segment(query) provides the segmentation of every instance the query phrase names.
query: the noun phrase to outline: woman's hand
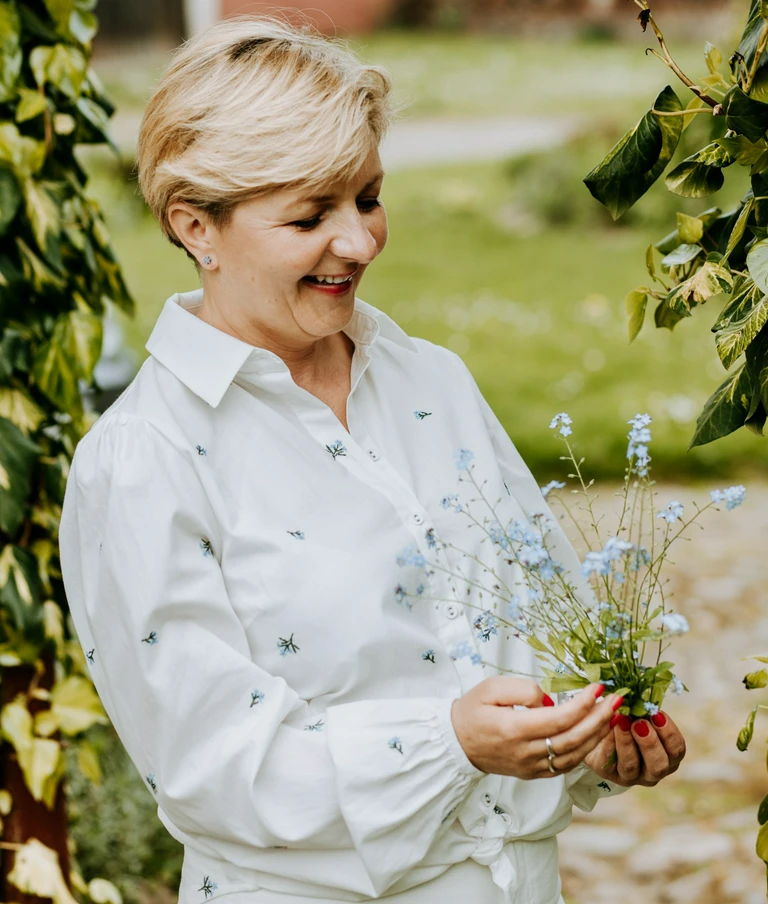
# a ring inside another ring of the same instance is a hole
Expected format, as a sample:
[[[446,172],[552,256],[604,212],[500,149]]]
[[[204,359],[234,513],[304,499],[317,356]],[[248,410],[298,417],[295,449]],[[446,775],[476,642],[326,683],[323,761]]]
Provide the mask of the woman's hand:
[[[649,719],[631,720],[629,716],[621,715],[616,722],[613,731],[585,757],[586,764],[601,777],[624,786],[639,785],[654,786],[663,778],[677,770],[686,752],[685,740],[674,722],[664,713],[660,712]]]
[[[555,753],[554,766],[558,773],[567,772],[583,761],[585,757],[613,733],[609,723],[622,698],[611,695],[599,704],[595,701],[603,691],[602,685],[591,685],[567,703],[556,707],[533,680],[499,676],[486,679],[453,703],[451,716],[458,739],[471,763],[484,772],[512,776],[522,779],[550,778],[554,775],[549,769],[545,737],[549,738]],[[512,709],[515,704],[529,709]]]

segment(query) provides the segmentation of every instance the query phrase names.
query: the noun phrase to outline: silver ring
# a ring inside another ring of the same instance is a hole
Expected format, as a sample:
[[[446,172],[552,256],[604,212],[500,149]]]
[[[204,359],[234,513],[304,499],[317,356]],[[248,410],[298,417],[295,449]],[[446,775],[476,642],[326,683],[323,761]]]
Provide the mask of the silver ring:
[[[550,759],[555,757],[556,755],[552,745],[551,739],[549,737],[545,737],[545,742],[548,756]]]
[[[554,758],[550,755],[548,758],[548,763],[549,771],[554,775],[559,775],[558,770],[556,770],[553,764]]]

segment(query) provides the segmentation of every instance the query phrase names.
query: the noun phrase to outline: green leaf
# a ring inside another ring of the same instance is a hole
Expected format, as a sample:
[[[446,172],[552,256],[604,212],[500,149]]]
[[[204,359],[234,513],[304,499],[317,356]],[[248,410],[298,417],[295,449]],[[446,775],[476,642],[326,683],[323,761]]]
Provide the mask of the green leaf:
[[[758,857],[768,864],[768,825],[762,825],[758,832],[755,849]]]
[[[659,304],[655,310],[654,315],[655,324],[657,328],[666,328],[672,330],[683,319],[687,316],[691,316],[689,312],[681,313],[671,308],[667,300],[663,299]]]
[[[682,117],[657,116],[651,110],[614,147],[602,162],[589,173],[584,181],[592,195],[606,207],[615,221],[638,200],[659,177],[673,156],[682,132]],[[654,104],[654,109],[663,112],[682,112],[682,105],[669,85],[658,96]]]
[[[745,66],[747,70],[751,68],[762,31],[764,22],[761,16],[761,11],[764,7],[761,0],[752,0],[747,22],[737,51],[743,57]],[[758,65],[758,71],[766,65],[768,55],[763,54]]]
[[[723,364],[726,369],[730,368],[768,321],[768,296],[760,295],[752,308],[745,313],[742,319],[731,321],[729,325],[717,333],[715,338],[717,350]]]
[[[69,29],[73,36],[82,44],[89,45],[98,30],[98,21],[95,15],[91,12],[79,9],[75,9],[70,17],[69,24]]]
[[[672,192],[683,197],[700,198],[718,191],[724,183],[723,168],[731,165],[734,161],[727,151],[717,143],[713,142],[684,160],[668,174],[665,181],[667,188]]]
[[[747,137],[750,141],[758,141],[764,137],[768,126],[768,105],[752,98],[745,94],[738,85],[734,85],[726,94],[722,102],[723,109],[725,116],[726,128]]]
[[[677,221],[678,233],[683,243],[690,244],[696,244],[701,240],[704,230],[704,224],[698,217],[694,217],[678,212],[677,215]]]
[[[74,10],[74,0],[44,0],[47,9],[51,17],[56,24],[57,31],[65,38],[68,33],[68,26],[71,14]]]
[[[49,341],[40,346],[33,361],[33,376],[41,391],[53,402],[66,410],[79,410],[81,402],[78,383],[80,379],[90,381],[93,370],[100,356],[102,339],[102,323],[99,317],[89,312],[73,311],[58,318]]]
[[[717,332],[730,326],[733,321],[742,319],[759,301],[763,293],[750,278],[745,278],[739,282],[733,295],[724,308],[712,328],[712,332]]]
[[[743,678],[743,683],[748,690],[763,688],[768,686],[768,672],[765,668],[757,671],[749,673]]]
[[[29,219],[39,249],[45,255],[49,245],[49,238],[53,238],[59,234],[61,230],[58,206],[44,184],[28,178],[23,184],[27,215]]]
[[[41,451],[37,445],[30,441],[18,427],[6,418],[0,417],[0,532],[10,537],[14,537],[22,525],[31,488],[32,477],[37,458]]]
[[[644,322],[648,296],[647,291],[638,289],[631,292],[627,295],[625,303],[626,310],[629,318],[628,326],[629,342],[632,343],[640,331]]]
[[[10,545],[5,546],[0,554],[0,606],[6,614],[4,621],[23,635],[26,641],[43,643],[45,639],[44,618],[44,610],[41,604],[42,591],[37,563],[33,554],[24,548]]]
[[[20,101],[16,109],[15,121],[18,123],[27,121],[36,117],[45,111],[47,107],[47,101],[45,95],[38,91],[26,88],[22,88],[19,92]]]
[[[753,395],[753,384],[748,369],[743,365],[733,372],[715,392],[706,403],[697,423],[689,448],[705,444],[730,434],[744,425]]]
[[[661,267],[664,272],[668,272],[672,267],[684,265],[695,259],[699,255],[704,253],[704,249],[700,245],[684,244],[677,245],[674,251],[664,257],[661,262]]]
[[[85,731],[95,724],[109,724],[107,719],[91,682],[83,677],[70,676],[55,685],[51,693],[51,708],[57,719],[62,732],[66,735],[75,735]]]
[[[16,86],[21,72],[23,59],[20,43],[20,21],[15,3],[0,2],[0,102],[10,101],[16,93]]]
[[[737,741],[737,748],[743,752],[747,750],[753,736],[757,709],[755,706],[750,713],[744,726],[739,733]]]
[[[722,53],[713,45],[708,40],[705,44],[704,49],[705,62],[710,73],[715,74],[719,72],[722,62]]]
[[[736,221],[731,230],[725,250],[725,257],[728,258],[736,248],[744,234],[747,224],[754,202],[754,198],[749,198],[742,206]]]
[[[4,166],[0,166],[0,235],[4,234],[17,213],[22,197],[17,181],[10,170]]]
[[[721,294],[732,289],[733,281],[729,270],[717,262],[708,259],[694,274],[677,286],[668,294],[666,301],[671,309],[685,316],[689,313],[691,304],[703,304],[712,296]]]
[[[760,825],[765,825],[768,821],[768,793],[763,799],[758,809],[758,821]]]
[[[0,387],[0,416],[13,422],[27,436],[36,430],[45,417],[45,413],[23,390],[7,387]]]
[[[590,683],[599,683],[601,678],[601,664],[588,664],[583,668]]]
[[[764,138],[755,143],[742,135],[734,135],[716,139],[717,144],[724,148],[737,164],[750,166],[761,160],[768,149],[768,143]]]
[[[81,741],[78,745],[78,766],[82,774],[90,781],[95,784],[101,784],[102,780],[102,773],[98,757],[92,745],[86,741]]]
[[[11,164],[16,171],[18,176],[24,177],[32,175],[40,170],[45,160],[45,144],[26,136],[22,136],[15,124],[3,121],[0,125],[0,161]]]
[[[83,53],[75,47],[62,44],[57,44],[52,47],[48,46],[40,46],[31,51],[29,58],[30,65],[38,87],[43,88],[46,83],[52,84],[68,97],[75,100],[80,96],[81,90],[87,71],[87,60]]]
[[[754,282],[764,293],[768,293],[768,240],[764,240],[754,245],[750,250],[746,257],[747,266]]]

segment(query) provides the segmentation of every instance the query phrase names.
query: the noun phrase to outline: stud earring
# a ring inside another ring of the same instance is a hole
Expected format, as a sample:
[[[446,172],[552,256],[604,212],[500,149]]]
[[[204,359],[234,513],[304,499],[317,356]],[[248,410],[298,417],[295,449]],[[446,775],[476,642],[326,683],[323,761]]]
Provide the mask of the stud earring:
[[[210,265],[212,261],[211,257],[209,255],[205,255],[202,261],[204,265]]]

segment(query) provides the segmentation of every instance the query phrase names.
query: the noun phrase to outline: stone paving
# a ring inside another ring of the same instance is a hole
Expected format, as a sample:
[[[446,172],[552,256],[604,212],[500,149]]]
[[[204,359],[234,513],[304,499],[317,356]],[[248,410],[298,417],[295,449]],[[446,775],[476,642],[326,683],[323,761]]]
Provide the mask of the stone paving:
[[[758,721],[751,750],[740,754],[734,742],[751,706],[768,700],[766,691],[747,691],[740,681],[745,673],[761,666],[741,659],[768,649],[768,486],[747,482],[748,500],[740,510],[706,513],[704,532],[692,531],[692,542],[673,548],[675,564],[668,567],[675,608],[688,617],[692,632],[678,640],[668,654],[691,693],[668,699],[665,707],[686,735],[689,753],[678,772],[654,789],[636,788],[613,800],[602,800],[591,815],[577,811],[572,825],[560,838],[564,899],[571,904],[766,904],[766,871],[754,854],[757,804],[768,791],[765,757],[768,717]],[[660,504],[674,500],[708,502],[708,489],[659,486]],[[610,490],[603,502],[612,507]]]

